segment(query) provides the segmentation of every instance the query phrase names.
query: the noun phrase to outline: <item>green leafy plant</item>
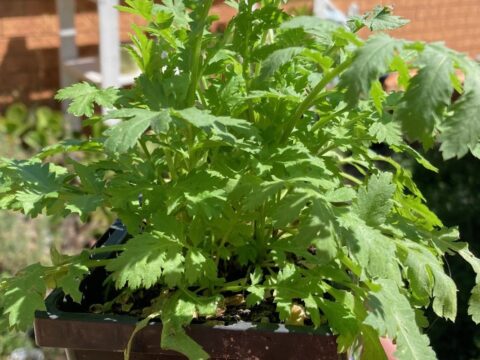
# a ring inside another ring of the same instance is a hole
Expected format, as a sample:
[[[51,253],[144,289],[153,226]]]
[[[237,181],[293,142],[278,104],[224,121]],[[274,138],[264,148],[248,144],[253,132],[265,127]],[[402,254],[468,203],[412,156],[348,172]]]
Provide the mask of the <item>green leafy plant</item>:
[[[26,150],[32,152],[36,152],[48,145],[57,142],[64,136],[63,119],[62,114],[45,106],[29,109],[24,104],[16,103],[8,107],[2,116],[0,113],[0,135],[9,143],[10,147],[21,145]]]
[[[57,99],[70,99],[73,114],[92,116],[95,103],[111,109],[102,119],[122,119],[100,138],[55,144],[26,161],[0,160],[0,207],[35,216],[42,213],[63,217],[75,212],[84,217],[103,205],[124,221],[132,238],[124,245],[90,250],[76,256],[64,256],[53,250],[53,267],[34,264],[0,284],[1,305],[7,326],[21,329],[32,323],[34,309],[42,309],[46,289],[58,287],[78,302],[82,299],[78,283],[95,267],[105,267],[110,274],[107,281],[120,291],[122,307],[135,314],[134,299],[148,288],[151,306],[135,310],[146,319],[159,316],[163,322],[162,347],[182,352],[192,359],[209,358],[202,348],[185,335],[184,328],[194,319],[214,318],[227,309],[230,296],[243,297],[247,308],[268,304],[281,323],[318,327],[326,323],[338,339],[339,352],[357,352],[361,359],[386,359],[378,338],[386,336],[396,341],[398,359],[432,359],[436,357],[422,329],[428,325],[423,311],[431,306],[438,316],[454,321],[456,313],[456,285],[445,271],[444,255],[458,253],[480,274],[480,264],[453,228],[446,228],[429,208],[408,171],[393,159],[375,151],[376,143],[407,155],[432,172],[438,170],[408,144],[418,140],[426,148],[439,141],[444,159],[464,156],[469,151],[479,156],[480,121],[477,110],[480,103],[480,70],[474,61],[439,44],[428,44],[395,39],[381,32],[363,41],[355,33],[365,26],[373,30],[390,30],[407,23],[384,6],[351,21],[348,29],[310,16],[291,18],[279,6],[286,1],[265,0],[255,9],[253,0],[226,2],[239,11],[221,35],[208,32],[214,18],[208,15],[213,1],[164,1],[162,6],[149,0],[129,0],[119,9],[143,17],[147,25],[134,28],[132,54],[142,72],[130,90],[98,89],[84,82],[60,91]],[[84,150],[103,157],[84,164],[71,159],[64,167],[47,162],[53,154]],[[402,91],[385,94],[378,78],[387,71],[398,71]],[[474,321],[480,322],[480,275],[468,308]],[[92,260],[90,254],[117,251],[116,259]],[[454,88],[462,94],[457,102],[450,100]],[[111,311],[112,303],[104,304],[104,311]],[[465,77],[463,86],[458,76],[459,71]]]

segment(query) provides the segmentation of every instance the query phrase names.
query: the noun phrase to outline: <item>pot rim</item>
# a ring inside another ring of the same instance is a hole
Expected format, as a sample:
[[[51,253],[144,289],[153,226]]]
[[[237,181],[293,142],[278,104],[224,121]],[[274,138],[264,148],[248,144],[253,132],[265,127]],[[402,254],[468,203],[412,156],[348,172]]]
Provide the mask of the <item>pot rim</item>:
[[[79,312],[72,312],[61,310],[61,304],[64,300],[64,293],[59,289],[55,289],[45,300],[46,310],[38,311],[35,312],[35,319],[42,319],[70,321],[93,322],[112,323],[128,325],[135,325],[142,319],[131,315],[107,314],[99,314]],[[238,331],[264,331],[276,333],[287,333],[309,334],[322,336],[334,336],[328,326],[322,326],[315,328],[312,326],[298,326],[270,323],[255,323],[243,321],[224,325],[213,325],[205,323],[193,323],[188,327],[203,327],[211,329]],[[157,320],[152,320],[149,325],[161,325],[161,321]]]

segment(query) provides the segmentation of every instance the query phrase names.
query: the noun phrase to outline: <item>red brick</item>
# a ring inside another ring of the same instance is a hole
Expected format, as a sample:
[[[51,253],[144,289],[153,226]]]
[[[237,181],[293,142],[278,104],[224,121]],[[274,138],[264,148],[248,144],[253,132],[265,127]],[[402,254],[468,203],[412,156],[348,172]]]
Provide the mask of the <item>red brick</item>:
[[[15,1],[4,1],[2,4],[2,17],[6,17],[17,16],[25,11],[26,0],[17,0]]]
[[[3,61],[3,59],[6,54],[7,49],[8,45],[8,40],[6,40],[0,39],[0,65]],[[0,75],[1,77],[1,73]]]
[[[28,71],[31,72],[32,68],[31,69],[32,57],[30,56],[17,56],[13,59],[11,58],[4,62],[3,63],[1,69],[3,74],[4,72],[9,73],[9,74]]]
[[[448,0],[405,0],[389,1],[367,0],[358,0],[357,2],[362,12],[369,10],[374,7],[377,3],[389,4],[393,3],[395,7],[394,13],[410,19],[411,23],[402,29],[392,32],[393,36],[401,37],[410,39],[431,41],[436,40],[445,40],[449,46],[463,51],[467,49],[470,54],[476,54],[480,48],[480,39],[476,32],[470,30],[478,28],[477,23],[478,15],[480,12],[480,6],[478,6],[478,0],[458,0],[453,3]],[[346,11],[352,1],[348,0],[337,0],[333,2],[342,10]]]
[[[87,31],[98,31],[98,17],[96,13],[92,13],[88,12],[89,13],[82,13],[77,15],[75,19],[75,25],[78,32]]]
[[[31,77],[29,73],[25,72],[26,73],[7,73],[6,75],[9,81],[4,82],[0,82],[0,95],[15,95],[22,91],[31,85]]]
[[[96,32],[79,32],[81,33],[77,33],[77,45],[80,46],[98,45],[99,40],[98,33]]]
[[[32,91],[30,94],[30,100],[34,102],[49,100],[51,100],[52,99],[54,95],[54,91],[52,90],[44,90],[42,91]]]
[[[33,34],[53,34],[58,33],[58,21],[56,15],[41,15],[37,16],[30,16],[24,17],[20,16],[3,18],[3,36],[9,37],[20,36],[27,36]]]
[[[60,39],[58,34],[54,34],[56,35],[40,36],[35,36],[27,37],[26,40],[26,45],[29,50],[39,49],[46,48],[58,48],[60,44]]]
[[[82,12],[89,12],[96,11],[96,6],[92,1],[88,0],[77,0],[77,12],[81,13]]]
[[[14,102],[14,98],[12,95],[8,94],[9,95],[0,93],[0,113],[3,113],[6,107],[12,103]]]
[[[28,0],[24,1],[24,7],[22,12],[26,14],[32,15],[45,13],[54,14],[56,13],[56,8],[55,1],[33,0]],[[16,1],[9,1],[12,2],[18,2]]]

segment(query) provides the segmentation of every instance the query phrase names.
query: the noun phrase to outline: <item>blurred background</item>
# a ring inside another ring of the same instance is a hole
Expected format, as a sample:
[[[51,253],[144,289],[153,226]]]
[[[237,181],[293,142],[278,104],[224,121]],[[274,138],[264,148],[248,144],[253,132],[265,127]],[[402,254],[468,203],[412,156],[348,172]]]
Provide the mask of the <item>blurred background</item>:
[[[45,146],[66,137],[99,133],[101,128],[88,129],[87,133],[79,131],[78,120],[64,115],[60,104],[53,100],[53,95],[61,87],[84,79],[101,86],[128,86],[137,74],[136,67],[121,48],[122,43],[128,42],[131,23],[139,21],[129,14],[119,14],[112,8],[119,0],[0,0],[0,157],[26,158]],[[411,20],[409,25],[392,33],[392,36],[414,40],[439,41],[476,59],[480,57],[480,0],[356,0],[290,0],[287,11],[302,15],[311,14],[343,23],[348,16],[363,13],[378,4],[393,4],[395,13]],[[112,220],[109,215],[99,211],[84,225],[75,216],[60,222],[43,217],[33,220],[6,212],[0,212],[0,277],[14,273],[27,264],[38,261],[48,262],[49,247],[53,244],[69,253],[89,245],[104,231]],[[430,204],[447,226],[459,225],[463,241],[467,241],[476,255],[480,255],[480,242],[475,238],[480,225],[480,162],[469,155],[462,159],[443,162],[435,150],[425,154],[440,170],[440,174],[428,173],[406,161]],[[440,360],[480,360],[480,329],[473,324],[466,314],[468,294],[473,285],[474,275],[468,266],[452,258],[447,258],[449,268],[459,288],[459,314],[455,324],[430,316],[431,324],[427,331]],[[60,352],[35,349],[30,336],[0,328],[0,359],[64,359]],[[220,18],[216,25],[219,30],[234,13],[221,1],[217,1],[213,10]]]

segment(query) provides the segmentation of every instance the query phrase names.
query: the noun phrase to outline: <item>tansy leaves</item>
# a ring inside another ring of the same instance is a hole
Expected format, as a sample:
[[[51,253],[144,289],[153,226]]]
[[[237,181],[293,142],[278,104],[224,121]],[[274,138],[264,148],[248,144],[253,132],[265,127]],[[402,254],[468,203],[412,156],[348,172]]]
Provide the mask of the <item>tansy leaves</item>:
[[[163,109],[159,111],[152,111],[147,109],[133,108],[124,108],[109,113],[105,118],[110,119],[121,118],[126,120],[114,126],[105,132],[107,138],[105,142],[105,148],[112,153],[124,153],[135,146],[145,131],[151,127],[158,134],[166,134],[172,124],[178,127],[183,125],[177,121],[172,123],[172,113],[175,118],[183,120],[211,136],[213,140],[219,140],[226,144],[235,145],[246,148],[248,139],[254,138],[258,136],[256,131],[247,121],[224,116],[219,117],[212,115],[207,111],[192,108],[180,110]]]
[[[351,255],[358,263],[364,271],[361,275],[362,279],[371,278],[386,278],[394,280],[396,283],[400,283],[401,279],[400,271],[397,263],[389,261],[385,261],[386,258],[395,258],[395,245],[392,239],[384,235],[378,230],[369,226],[362,220],[351,214],[346,214],[339,219],[340,224],[345,230],[343,237]]]
[[[431,137],[437,121],[441,118],[442,114],[446,107],[450,102],[453,90],[453,86],[451,78],[454,71],[453,64],[453,60],[446,49],[439,47],[429,46],[423,52],[420,59],[422,66],[418,72],[410,81],[410,83],[403,97],[402,104],[398,110],[397,115],[402,122],[405,131],[413,140],[418,139],[427,144],[431,141]]]
[[[143,71],[130,90],[99,89],[84,82],[60,91],[57,98],[71,100],[71,113],[92,116],[96,105],[107,108],[103,119],[120,119],[99,138],[81,142],[64,142],[46,149],[32,160],[20,162],[0,159],[0,207],[36,216],[44,211],[55,216],[78,213],[85,219],[100,205],[122,219],[132,237],[116,250],[118,257],[101,260],[110,274],[107,282],[112,282],[122,294],[159,293],[144,315],[161,316],[163,325],[162,346],[198,360],[209,356],[186,334],[183,327],[199,316],[213,316],[224,309],[219,301],[224,293],[244,297],[247,309],[263,302],[274,304],[282,322],[301,324],[310,321],[317,327],[327,322],[338,340],[339,350],[344,352],[355,344],[364,344],[360,359],[385,359],[378,337],[387,335],[398,343],[398,359],[431,359],[435,357],[419,327],[424,311],[431,304],[437,315],[453,320],[456,310],[455,285],[443,268],[443,255],[457,252],[480,273],[479,261],[464,246],[444,238],[442,222],[429,210],[408,169],[388,155],[377,153],[375,143],[384,143],[383,149],[408,156],[432,170],[436,169],[406,142],[419,139],[426,147],[439,138],[444,158],[461,157],[468,151],[479,154],[480,120],[476,110],[480,101],[478,66],[442,46],[396,40],[383,33],[364,41],[343,27],[311,17],[290,18],[271,0],[254,10],[252,1],[235,2],[239,12],[223,34],[209,33],[208,2],[128,0],[122,9],[143,17],[147,26],[136,28],[131,51]],[[96,262],[89,257],[64,258],[54,255],[54,268],[30,267],[15,280],[1,282],[2,307],[12,326],[28,324],[47,287],[60,287],[78,302],[82,296],[77,284]],[[352,22],[354,29],[389,30],[405,24],[405,20],[392,15],[389,7],[379,7]],[[391,71],[399,71],[399,89],[388,95],[378,79]],[[475,321],[480,321],[480,291],[478,285],[473,289],[469,311]],[[85,165],[68,158],[76,151],[92,151],[96,157]],[[65,166],[41,163],[46,159],[66,153]],[[452,105],[451,94],[454,87],[462,96]],[[463,89],[457,76],[459,68],[465,77]]]
[[[455,157],[462,158],[468,151],[472,151],[474,155],[480,141],[480,114],[479,110],[480,98],[480,70],[477,64],[469,64],[467,71],[468,76],[465,85],[465,92],[453,106],[453,112],[445,121],[445,128],[440,137],[441,145],[441,150],[445,159],[449,159]]]
[[[392,6],[382,6],[378,5],[371,11],[362,16],[356,16],[348,20],[348,24],[351,29],[356,32],[365,26],[368,27],[369,30],[374,31],[393,30],[403,26],[409,23],[409,20],[403,18],[392,14]]]
[[[174,350],[182,353],[192,360],[196,359],[200,360],[209,358],[209,356],[202,348],[199,344],[198,344],[185,333],[184,326],[186,326],[197,316],[203,316],[214,315],[221,299],[218,295],[210,298],[202,297],[198,297],[194,294],[185,290],[181,292],[177,290],[165,303],[162,310],[162,319],[163,327],[161,341],[162,348],[167,349]]]
[[[455,284],[451,278],[445,274],[442,263],[434,256],[434,254],[413,242],[406,241],[403,243],[398,243],[397,245],[405,258],[404,263],[411,286],[412,294],[421,302],[428,304],[430,297],[434,296],[433,309],[437,315],[445,318],[454,321],[457,313],[456,288]]]
[[[395,191],[395,187],[392,183],[392,174],[384,172],[377,175],[373,175],[369,180],[367,186],[361,187],[358,192],[357,200],[355,203],[353,208],[360,218],[364,220],[367,225],[374,226],[378,226],[385,222],[386,218],[392,207],[392,198]]]
[[[477,284],[472,291],[471,297],[469,301],[469,306],[468,313],[472,318],[475,322],[476,324],[480,324],[480,285],[478,284]]]
[[[292,61],[293,57],[301,53],[305,50],[305,48],[299,47],[287,47],[289,48],[280,49],[275,51],[266,58],[262,64],[261,73],[260,71],[259,81],[264,81],[274,74],[282,66]]]
[[[85,115],[91,117],[94,112],[94,104],[108,108],[112,107],[119,97],[119,91],[113,88],[103,89],[99,89],[96,87],[85,82],[82,82],[63,89],[58,92],[55,98],[58,100],[70,100],[72,101],[68,109],[70,113],[76,116],[81,116]]]
[[[25,331],[33,324],[34,314],[35,310],[41,310],[45,308],[44,302],[44,298],[46,291],[46,286],[42,279],[44,271],[44,267],[38,264],[34,264],[24,269],[17,277],[6,280],[6,289],[3,293],[0,286],[0,296],[2,297],[3,309],[3,314],[7,316],[9,321],[10,327],[19,329]]]
[[[179,281],[184,271],[184,263],[185,259],[182,253],[182,245],[176,240],[168,237],[160,233],[151,234],[147,233],[134,237],[126,244],[125,249],[120,256],[113,260],[106,268],[114,274],[112,274],[118,289],[122,288],[128,284],[129,289],[149,288],[158,283],[162,275],[168,286],[175,286]]]
[[[381,290],[378,292],[372,292],[369,297],[368,304],[370,311],[364,323],[376,329],[383,336],[387,336],[391,339],[396,340],[397,348],[395,355],[399,360],[435,360],[436,356],[429,344],[428,337],[420,332],[416,323],[415,317],[415,313],[408,300],[403,294],[399,292],[396,284],[388,280],[380,280]]]
[[[34,264],[24,269],[14,277],[0,281],[0,312],[7,317],[10,327],[25,331],[32,326],[34,318],[35,311],[45,309],[44,298],[47,290],[55,287],[62,288],[65,294],[71,296],[76,303],[81,301],[82,295],[79,289],[80,283],[83,278],[88,272],[88,268],[82,263],[86,258],[79,255],[79,257],[67,259],[67,257],[56,267],[48,267],[38,264]]]
[[[459,255],[470,264],[476,275],[476,284],[472,291],[469,301],[469,306],[468,313],[477,324],[480,323],[480,259],[476,258],[469,249],[467,243],[457,241],[459,237],[459,232],[455,229],[450,229],[447,231],[443,231],[435,236],[434,241],[437,247],[442,251],[451,254],[457,253]]]
[[[225,116],[215,116],[204,110],[200,110],[196,108],[189,108],[184,110],[174,111],[175,115],[189,124],[203,131],[215,141],[220,141],[226,145],[235,146],[244,149],[251,148],[249,140],[254,139],[258,137],[257,129],[252,126],[249,122],[242,119],[237,119]]]
[[[66,169],[52,164],[43,164],[37,161],[12,161],[0,167],[0,173],[3,173],[6,178],[10,180],[8,188],[3,191],[4,199],[0,203],[0,207],[21,210],[26,214],[34,217],[41,213],[44,208],[55,200],[59,198],[60,192],[67,177]]]
[[[112,153],[124,153],[136,145],[139,139],[148,128],[152,127],[156,132],[161,133],[168,131],[169,125],[171,119],[168,110],[152,111],[146,109],[132,108],[127,108],[110,112],[106,118],[109,119],[121,118],[126,120],[116,125],[105,132],[107,139],[105,142],[106,149]]]
[[[382,121],[373,123],[370,133],[380,141],[385,141],[390,144],[397,145],[401,142],[399,125],[402,125],[404,133],[412,140],[420,140],[425,147],[430,147],[438,134],[438,140],[442,143],[441,148],[445,159],[464,156],[469,150],[475,154],[480,137],[480,121],[477,110],[480,99],[479,83],[480,85],[480,71],[477,65],[439,44],[421,44],[392,39],[384,34],[372,36],[364,45],[357,47],[352,64],[341,76],[340,87],[345,89],[346,100],[352,107],[356,106],[359,100],[370,95],[378,112],[382,113],[386,95],[381,91],[378,81],[381,76],[388,73],[392,69],[402,69],[400,75],[401,85],[406,86],[405,90],[398,93],[398,104],[392,105],[393,115],[383,113]],[[456,67],[461,67],[465,79],[464,92],[456,103],[451,106],[451,100],[454,88],[461,92],[461,85]],[[414,76],[408,80],[408,63],[414,63],[416,68]]]
[[[379,79],[381,75],[387,73],[390,63],[393,59],[395,54],[403,45],[403,41],[394,39],[384,34],[380,34],[372,37],[362,46],[357,49],[354,60],[351,66],[345,71],[341,77],[340,87],[346,88],[346,99],[353,107],[358,101],[360,96],[364,96],[368,94],[370,89],[371,83]]]

